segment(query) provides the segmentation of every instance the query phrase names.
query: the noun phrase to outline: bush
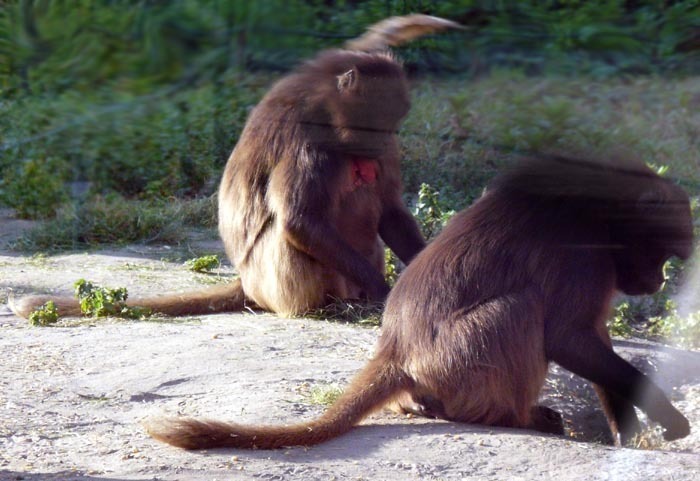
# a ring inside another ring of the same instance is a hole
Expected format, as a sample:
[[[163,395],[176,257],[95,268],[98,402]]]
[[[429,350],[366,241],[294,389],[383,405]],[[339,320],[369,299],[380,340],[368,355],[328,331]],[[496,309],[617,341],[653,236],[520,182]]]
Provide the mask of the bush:
[[[187,260],[185,263],[189,270],[196,272],[207,272],[212,270],[220,266],[221,262],[217,255],[207,255]]]
[[[117,193],[128,198],[159,199],[171,197],[186,198],[212,195],[217,186],[220,170],[231,151],[244,124],[248,111],[258,100],[268,83],[264,77],[232,75],[223,78],[219,84],[172,92],[166,97],[167,89],[148,96],[124,95],[102,89],[83,96],[69,91],[50,98],[32,97],[0,106],[0,129],[4,134],[0,146],[0,178],[7,177],[0,187],[7,191],[0,200],[27,212],[27,216],[36,217],[33,206],[37,204],[50,205],[56,201],[55,193],[68,190],[63,181],[88,182],[91,194]],[[10,190],[24,189],[20,196]],[[52,177],[51,183],[46,181],[47,173]]]
[[[20,164],[14,168],[5,169],[5,176],[0,182],[0,201],[16,210],[16,214],[19,218],[32,219],[42,219],[54,216],[56,212],[67,198],[62,179],[55,169],[56,163],[50,160],[46,161],[31,160]]]
[[[361,33],[367,26],[388,16],[419,12],[455,19],[468,27],[465,31],[430,37],[406,46],[401,52],[411,69],[484,72],[496,65],[507,65],[538,72],[554,69],[578,75],[584,72],[606,75],[623,72],[659,72],[670,68],[697,69],[697,32],[700,7],[695,0],[667,2],[644,0],[632,2],[597,0],[566,2],[497,2],[466,0],[447,2],[427,2],[420,0],[309,1],[299,0],[268,0],[264,2],[199,2],[195,0],[138,3],[122,2],[43,2],[29,0],[6,3],[0,11],[0,32],[5,41],[0,44],[0,88],[14,95],[54,93],[72,89],[88,93],[97,85],[111,84],[131,92],[148,92],[155,86],[215,79],[228,69],[285,69],[322,48],[335,46]]]

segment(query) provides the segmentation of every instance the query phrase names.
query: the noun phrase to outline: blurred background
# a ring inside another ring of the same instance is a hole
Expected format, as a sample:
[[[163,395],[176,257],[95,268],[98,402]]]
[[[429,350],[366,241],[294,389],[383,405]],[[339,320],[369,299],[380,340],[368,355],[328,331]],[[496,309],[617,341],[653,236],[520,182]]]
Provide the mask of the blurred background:
[[[206,229],[215,226],[215,193],[221,171],[250,111],[273,82],[304,59],[361,34],[367,26],[393,14],[426,13],[460,21],[467,29],[428,37],[396,50],[411,77],[413,107],[401,130],[406,197],[428,236],[434,235],[454,211],[468,205],[502,166],[519,155],[536,150],[595,151],[624,147],[633,151],[660,173],[676,180],[696,199],[700,191],[700,8],[698,0],[580,1],[276,0],[254,1],[0,0],[0,204],[15,217],[43,221],[12,245],[19,251],[44,252],[126,242],[179,242],[191,228]],[[693,345],[700,345],[700,322],[691,316],[682,321],[662,321],[678,315],[670,299],[676,287],[672,281],[660,295],[648,300],[620,303],[616,312],[620,332],[637,329],[659,336],[673,332]],[[668,265],[672,280],[679,278],[681,266]]]

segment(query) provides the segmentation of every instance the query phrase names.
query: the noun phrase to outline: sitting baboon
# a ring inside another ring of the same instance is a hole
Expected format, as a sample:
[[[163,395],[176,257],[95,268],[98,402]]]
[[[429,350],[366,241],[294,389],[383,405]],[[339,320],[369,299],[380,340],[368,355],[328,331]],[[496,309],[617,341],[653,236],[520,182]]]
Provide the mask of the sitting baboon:
[[[132,300],[128,303],[173,316],[239,310],[247,304],[285,315],[294,315],[329,304],[334,299],[364,299],[382,302],[390,289],[384,279],[384,243],[406,264],[425,246],[416,222],[403,204],[397,129],[409,109],[409,95],[402,65],[385,49],[433,31],[457,27],[454,22],[424,15],[389,18],[371,27],[366,35],[347,43],[346,48],[324,51],[275,84],[251,113],[225,168],[219,190],[219,229],[228,257],[239,271],[240,280],[198,292]],[[76,299],[29,296],[12,305],[14,312],[25,317],[48,300],[55,301],[60,315],[81,315]]]
[[[634,159],[619,158],[606,162],[583,161],[552,155],[525,161],[495,179],[476,204],[456,215],[441,233],[409,265],[388,297],[383,320],[383,330],[375,355],[339,399],[317,420],[290,426],[255,426],[182,418],[151,422],[149,432],[157,439],[188,449],[220,447],[263,448],[317,444],[346,432],[375,409],[391,404],[395,409],[448,420],[508,427],[530,428],[552,433],[563,433],[562,416],[550,409],[536,404],[550,361],[594,382],[617,444],[624,443],[640,431],[634,405],[664,427],[668,441],[688,435],[689,421],[674,408],[658,386],[613,351],[605,322],[615,291],[637,296],[656,292],[664,282],[663,265],[672,255],[685,259],[691,255],[693,235],[689,199],[683,190]]]

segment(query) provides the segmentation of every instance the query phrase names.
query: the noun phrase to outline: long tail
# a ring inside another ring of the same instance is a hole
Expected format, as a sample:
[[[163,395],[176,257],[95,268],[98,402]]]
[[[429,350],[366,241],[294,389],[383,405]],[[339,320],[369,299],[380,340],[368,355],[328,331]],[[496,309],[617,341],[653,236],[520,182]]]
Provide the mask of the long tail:
[[[239,278],[227,284],[214,286],[200,291],[154,297],[129,300],[128,305],[148,308],[155,312],[172,316],[194,315],[236,311],[241,310],[247,305],[255,305],[246,298]],[[55,303],[59,316],[80,316],[82,313],[77,299],[69,297],[55,297],[44,295],[36,295],[23,297],[17,300],[10,300],[10,307],[15,314],[24,318],[28,318],[32,311],[51,301]]]
[[[172,418],[150,422],[146,425],[148,433],[156,439],[184,449],[234,448],[253,449],[275,449],[290,446],[308,446],[321,443],[346,433],[371,412],[381,407],[398,394],[411,386],[412,382],[404,372],[387,359],[375,358],[358,374],[344,393],[321,417],[310,422],[287,426],[251,426],[207,420],[199,420],[187,418]]]
[[[397,46],[422,36],[448,29],[464,29],[461,25],[453,21],[438,17],[421,14],[411,14],[411,15],[391,17],[370,26],[365,34],[355,39],[346,42],[345,48],[350,50],[370,52],[371,51],[384,50],[392,46]]]

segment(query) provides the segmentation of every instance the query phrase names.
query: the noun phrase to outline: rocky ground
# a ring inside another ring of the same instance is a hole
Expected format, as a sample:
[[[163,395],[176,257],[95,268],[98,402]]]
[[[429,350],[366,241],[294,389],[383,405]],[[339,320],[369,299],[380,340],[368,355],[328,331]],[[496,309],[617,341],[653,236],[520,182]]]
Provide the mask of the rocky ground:
[[[202,236],[183,246],[138,246],[46,256],[26,256],[7,249],[7,242],[29,225],[0,213],[0,373],[0,480],[309,480],[621,480],[696,480],[700,472],[700,353],[665,347],[637,339],[617,340],[616,350],[655,378],[693,425],[691,436],[668,444],[651,435],[641,443],[653,449],[616,449],[606,444],[605,422],[588,383],[560,369],[551,370],[542,402],[564,413],[569,431],[567,437],[545,436],[532,432],[400,417],[385,413],[376,414],[349,434],[318,447],[286,449],[272,452],[219,450],[189,453],[154,441],[145,434],[141,422],[156,415],[182,413],[257,423],[288,423],[318,415],[324,407],[313,402],[313,393],[345,384],[371,355],[378,328],[309,319],[284,319],[253,312],[150,321],[96,320],[64,320],[56,327],[32,327],[9,312],[7,297],[29,292],[71,293],[73,282],[82,277],[111,287],[126,286],[132,295],[187,290],[226,280],[233,272],[226,266],[209,275],[192,273],[183,266],[182,260],[206,253],[221,253],[219,242]]]

